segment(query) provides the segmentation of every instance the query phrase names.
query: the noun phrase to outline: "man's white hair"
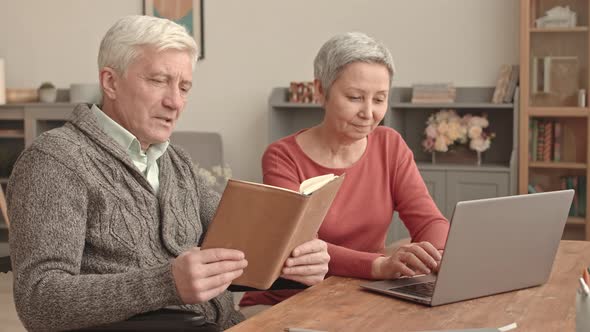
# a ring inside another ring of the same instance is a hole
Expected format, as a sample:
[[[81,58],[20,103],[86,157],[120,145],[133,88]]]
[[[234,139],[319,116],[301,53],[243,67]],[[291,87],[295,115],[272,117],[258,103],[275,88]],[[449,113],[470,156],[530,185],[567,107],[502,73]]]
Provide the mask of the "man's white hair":
[[[130,15],[119,19],[107,32],[101,42],[98,57],[98,64],[99,70],[105,67],[111,67],[119,73],[124,74],[129,65],[140,55],[141,47],[152,47],[159,51],[170,49],[185,51],[192,57],[193,70],[198,57],[198,47],[194,39],[187,31],[184,27],[167,19],[138,15]]]

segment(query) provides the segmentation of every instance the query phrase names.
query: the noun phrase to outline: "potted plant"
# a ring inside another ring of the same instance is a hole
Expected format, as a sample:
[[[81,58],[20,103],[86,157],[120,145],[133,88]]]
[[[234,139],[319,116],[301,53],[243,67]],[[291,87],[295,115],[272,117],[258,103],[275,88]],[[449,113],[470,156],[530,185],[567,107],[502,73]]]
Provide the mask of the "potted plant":
[[[40,102],[48,103],[52,103],[56,101],[57,95],[57,90],[55,86],[51,83],[49,82],[43,82],[39,88],[39,98]]]

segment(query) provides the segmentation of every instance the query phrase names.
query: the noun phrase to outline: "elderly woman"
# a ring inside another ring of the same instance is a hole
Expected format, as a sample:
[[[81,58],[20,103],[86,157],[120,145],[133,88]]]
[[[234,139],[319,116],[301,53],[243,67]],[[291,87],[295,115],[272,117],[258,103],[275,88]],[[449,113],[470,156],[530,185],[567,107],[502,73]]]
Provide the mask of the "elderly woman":
[[[264,183],[296,190],[301,182],[308,178],[327,173],[346,174],[346,178],[319,231],[319,238],[327,242],[330,256],[329,275],[376,279],[390,279],[436,271],[447,236],[449,225],[432,200],[415,164],[412,153],[400,135],[390,127],[378,126],[388,109],[388,97],[394,73],[392,56],[385,46],[362,33],[346,33],[332,38],[323,45],[315,58],[314,67],[316,93],[325,110],[324,120],[314,127],[302,130],[269,145],[262,158]],[[399,247],[389,255],[384,255],[385,238],[394,211],[398,211],[412,238],[412,243]],[[282,292],[247,293],[241,301],[242,306],[277,303],[294,292]]]

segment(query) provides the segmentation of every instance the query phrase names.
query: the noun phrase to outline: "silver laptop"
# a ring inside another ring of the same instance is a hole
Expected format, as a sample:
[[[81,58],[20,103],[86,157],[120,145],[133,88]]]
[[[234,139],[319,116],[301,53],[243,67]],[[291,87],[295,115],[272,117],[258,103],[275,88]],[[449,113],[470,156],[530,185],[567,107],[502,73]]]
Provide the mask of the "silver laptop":
[[[443,256],[438,274],[373,282],[361,284],[363,288],[431,306],[435,306],[495,294],[540,285],[548,280],[574,195],[574,190],[557,191],[460,202],[455,207]]]

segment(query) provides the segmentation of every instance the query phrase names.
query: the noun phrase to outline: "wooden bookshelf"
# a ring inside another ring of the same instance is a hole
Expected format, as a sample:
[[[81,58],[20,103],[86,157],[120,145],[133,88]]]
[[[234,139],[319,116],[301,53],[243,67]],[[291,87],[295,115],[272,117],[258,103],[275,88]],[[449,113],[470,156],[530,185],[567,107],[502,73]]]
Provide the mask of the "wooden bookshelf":
[[[589,56],[590,52],[589,22],[590,12],[589,0],[521,0],[520,45],[520,93],[519,150],[518,193],[527,194],[530,187],[544,191],[562,189],[569,186],[577,186],[578,206],[589,207],[590,200],[587,194],[589,188],[587,179],[590,178],[590,144],[588,143],[590,130],[590,110],[587,97],[590,84]],[[546,12],[556,6],[569,7],[577,16],[576,26],[566,28],[537,26],[536,20],[544,16]],[[579,207],[567,220],[564,238],[590,240],[589,212]],[[579,101],[579,90],[584,90],[586,97],[580,105]],[[583,188],[579,186],[580,179],[586,179],[586,184]],[[560,127],[559,134],[555,135],[555,123]]]

